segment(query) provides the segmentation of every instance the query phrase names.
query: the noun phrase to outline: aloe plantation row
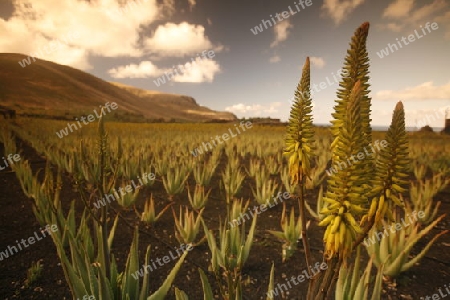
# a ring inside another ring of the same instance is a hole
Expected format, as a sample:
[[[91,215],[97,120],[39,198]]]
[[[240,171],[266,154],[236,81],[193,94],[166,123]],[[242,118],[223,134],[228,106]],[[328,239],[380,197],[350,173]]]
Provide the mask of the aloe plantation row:
[[[344,66],[351,78],[342,78],[331,129],[313,126],[309,79],[309,58],[305,63],[287,127],[257,125],[197,156],[193,151],[216,136],[227,132],[235,124],[136,124],[108,122],[101,118],[97,124],[90,124],[63,138],[55,134],[67,124],[62,121],[21,118],[3,125],[1,139],[7,153],[21,153],[15,144],[19,138],[32,146],[48,163],[42,172],[33,171],[26,157],[12,167],[26,196],[33,200],[33,212],[41,225],[56,224],[61,229],[52,236],[69,288],[75,300],[91,294],[97,299],[164,299],[168,294],[171,299],[194,299],[190,292],[201,289],[203,299],[272,299],[297,293],[281,289],[279,283],[287,283],[278,270],[300,257],[306,261],[304,269],[308,275],[317,261],[326,267],[316,270],[303,287],[292,285],[291,289],[301,289],[305,299],[382,299],[384,279],[392,281],[416,265],[445,230],[435,235],[412,257],[413,249],[445,217],[438,214],[440,204],[433,199],[450,184],[450,145],[449,138],[406,134],[403,105],[400,101],[393,111],[392,124],[387,132],[372,132],[369,121],[370,103],[368,96],[368,61],[365,45],[369,25],[365,23],[355,31]],[[158,288],[151,284],[153,273],[147,272],[136,281],[136,273],[153,262],[151,245],[139,243],[142,232],[167,236],[166,244],[188,245],[193,248],[173,260],[169,272],[157,275],[166,278]],[[194,262],[198,286],[183,290],[173,283],[194,254],[204,259],[202,263]],[[133,232],[126,259],[118,263],[115,251],[119,226],[129,226]],[[351,164],[346,158],[356,155],[375,141],[386,141],[386,148],[374,148],[374,154]],[[258,264],[267,264],[264,285],[255,281],[256,272],[247,266],[253,257],[259,257]],[[407,217],[412,223],[375,239],[390,224],[401,223]],[[271,251],[276,244],[277,262],[264,260],[264,250]],[[63,189],[73,189],[78,195],[70,201],[61,197]],[[171,226],[158,226],[162,220],[171,220]],[[346,160],[346,168],[330,170]],[[420,212],[420,217],[410,217]]]
[[[255,230],[259,231],[256,217],[244,227],[230,227],[228,221],[237,220],[248,211],[249,205],[265,205],[276,193],[287,191],[294,196],[296,186],[290,182],[286,158],[282,157],[283,141],[283,131],[275,127],[255,127],[253,131],[200,157],[195,157],[188,151],[202,142],[202,130],[205,138],[226,131],[227,126],[203,125],[185,131],[186,125],[171,125],[170,131],[159,124],[142,125],[106,123],[108,135],[108,164],[116,164],[117,169],[113,171],[116,187],[125,186],[130,181],[147,172],[156,174],[154,181],[148,181],[144,188],[139,189],[120,197],[114,207],[123,213],[133,209],[137,201],[144,202],[143,211],[138,211],[135,217],[145,229],[154,223],[181,199],[188,199],[189,206],[180,204],[173,215],[175,236],[180,244],[198,244],[206,240],[217,257],[204,257],[217,263],[212,270],[220,276],[220,266],[225,270],[234,270],[230,275],[234,278],[219,278],[223,289],[219,291],[226,297],[240,292],[238,287],[226,283],[240,284],[240,274],[247,255],[251,254],[251,241]],[[411,153],[417,153],[419,157],[412,157],[408,193],[404,194],[408,211],[425,211],[425,217],[418,220],[414,227],[410,227],[367,247],[368,253],[376,252],[374,263],[379,268],[378,277],[384,274],[396,277],[418,260],[407,262],[409,252],[401,253],[408,242],[404,238],[412,235],[410,231],[435,225],[440,203],[433,201],[435,195],[444,189],[449,183],[449,171],[445,163],[445,145],[438,139],[431,139],[424,143],[422,138],[410,138]],[[4,134],[3,141],[8,145],[6,153],[16,153],[14,135],[29,142],[58,170],[72,175],[74,180],[84,184],[86,194],[93,193],[100,170],[98,163],[98,128],[91,126],[83,130],[81,143],[76,135],[60,139],[51,136],[64,123],[55,121],[30,120],[18,120],[16,125],[10,126],[10,135]],[[14,168],[20,179],[25,193],[36,201],[36,215],[42,225],[55,223],[52,213],[60,207],[57,195],[58,178],[54,179],[49,166],[46,170],[45,178],[41,183],[25,161]],[[318,154],[313,164],[311,176],[306,182],[306,189],[311,191],[310,204],[306,203],[310,219],[315,227],[324,217],[321,211],[327,203],[323,201],[323,191],[326,181],[331,139],[327,131],[317,127],[318,140],[316,144]],[[285,207],[280,218],[280,228],[271,228],[272,234],[280,240],[279,251],[283,261],[288,260],[291,255],[299,254],[297,241],[301,236],[301,222],[291,200],[286,202],[292,209],[285,214]],[[63,251],[64,247],[78,247],[69,243],[69,235],[80,236],[82,229],[86,235],[87,221],[94,216],[96,209],[93,201],[86,200],[86,210],[83,214],[83,220],[75,220],[75,211],[71,212],[65,216],[59,211],[60,228],[72,229],[54,243]],[[211,229],[220,229],[214,236],[202,219],[202,211],[216,205],[207,201],[232,203],[230,210],[222,215],[222,225]],[[88,238],[88,244],[79,245],[80,249],[90,249],[87,262],[99,261],[95,254],[100,245],[94,245],[93,236]],[[163,186],[165,194],[156,206],[162,208],[157,212],[152,190],[158,183]],[[392,263],[401,255],[403,265],[387,268],[383,264],[387,255],[397,254],[388,260]],[[241,261],[227,262],[223,260],[230,255],[237,257],[241,254],[240,244],[246,252]],[[71,261],[66,257],[68,279],[77,275],[82,281],[83,275],[75,270],[70,276]],[[114,229],[118,221],[117,217],[110,225],[108,241],[113,242]],[[84,287],[76,295],[95,295],[95,290]],[[370,269],[366,269],[360,282],[369,282]],[[338,286],[342,289],[350,289],[349,283],[339,283],[346,277],[341,275]],[[135,262],[134,268],[129,266],[128,276],[140,268],[140,264]],[[222,199],[208,199],[213,189]],[[140,136],[127,137],[128,131],[139,132]],[[250,185],[246,193],[240,192],[244,184]],[[245,227],[252,229],[245,240]],[[134,247],[131,255],[144,250]],[[202,279],[206,280],[205,271],[200,271]],[[227,249],[225,245],[234,245],[236,249]],[[184,152],[177,150],[184,144]],[[398,243],[401,234],[404,243]],[[99,277],[98,270],[91,270]],[[359,273],[359,265],[353,272]],[[217,246],[216,239],[222,243]],[[425,144],[428,149],[422,151]],[[387,249],[382,251],[381,245]]]

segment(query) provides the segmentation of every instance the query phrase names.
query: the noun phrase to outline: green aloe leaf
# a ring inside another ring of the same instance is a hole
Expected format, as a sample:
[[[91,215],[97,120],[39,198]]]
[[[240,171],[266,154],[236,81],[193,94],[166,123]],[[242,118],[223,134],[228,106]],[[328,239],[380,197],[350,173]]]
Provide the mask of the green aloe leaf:
[[[140,293],[139,300],[146,300],[148,293],[149,295],[150,287],[149,272],[144,272],[143,282]],[[150,258],[151,248],[149,244],[147,247],[144,264],[146,266],[148,266],[150,262]]]
[[[207,300],[214,299],[211,287],[208,279],[203,270],[199,268],[199,271],[202,283],[204,295],[204,300]]]
[[[122,299],[128,296],[132,299],[138,299],[139,295],[139,280],[134,279],[132,275],[139,269],[139,258],[138,254],[139,234],[137,227],[134,232],[133,240],[130,249],[125,268],[124,274],[122,278]]]
[[[173,269],[172,269],[167,277],[159,289],[153,294],[146,299],[149,300],[164,300],[172,284],[188,253],[188,251],[185,251],[183,255],[180,258]]]
[[[175,291],[176,300],[189,300],[188,296],[187,295],[184,291],[180,290],[179,290],[176,286]]]
[[[272,261],[272,266],[271,268],[269,282],[267,296],[266,300],[273,300],[274,298],[272,292],[274,289],[274,264]]]
[[[119,214],[117,214],[112,227],[109,234],[108,241],[108,249],[112,249],[111,248],[114,238],[115,234],[115,230],[116,230],[119,218]]]

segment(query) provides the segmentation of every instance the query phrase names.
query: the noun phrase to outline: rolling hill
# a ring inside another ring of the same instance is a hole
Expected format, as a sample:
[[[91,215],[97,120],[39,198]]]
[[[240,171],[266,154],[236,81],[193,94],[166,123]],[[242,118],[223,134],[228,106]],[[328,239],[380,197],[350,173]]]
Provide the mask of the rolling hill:
[[[115,117],[122,120],[135,120],[140,121],[162,119],[166,121],[172,120],[188,122],[205,122],[214,120],[229,121],[236,120],[236,116],[227,112],[218,112],[200,105],[190,96],[163,93],[156,91],[149,91],[117,83],[110,83],[80,70],[48,61],[38,59],[25,67],[21,66],[18,62],[28,58],[22,54],[0,53],[0,105],[16,110],[18,115],[32,115],[59,118],[70,118],[84,114],[91,113],[95,109],[107,102],[116,102],[119,108],[116,112]]]

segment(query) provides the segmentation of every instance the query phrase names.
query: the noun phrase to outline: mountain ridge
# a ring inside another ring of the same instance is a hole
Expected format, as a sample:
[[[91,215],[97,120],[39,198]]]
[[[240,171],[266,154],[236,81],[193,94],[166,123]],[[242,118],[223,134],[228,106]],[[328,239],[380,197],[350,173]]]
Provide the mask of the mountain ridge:
[[[59,118],[66,116],[72,117],[90,112],[95,108],[108,102],[116,102],[119,107],[116,117],[124,119],[145,121],[157,119],[167,121],[173,120],[186,122],[233,121],[237,119],[233,113],[215,111],[198,104],[196,100],[190,96],[164,93],[157,91],[141,89],[114,82],[108,82],[93,75],[69,66],[61,65],[52,62],[39,59],[30,59],[30,64],[23,67],[18,63],[29,57],[22,54],[10,53],[0,53],[0,101],[0,105],[16,110],[18,115],[36,115]]]

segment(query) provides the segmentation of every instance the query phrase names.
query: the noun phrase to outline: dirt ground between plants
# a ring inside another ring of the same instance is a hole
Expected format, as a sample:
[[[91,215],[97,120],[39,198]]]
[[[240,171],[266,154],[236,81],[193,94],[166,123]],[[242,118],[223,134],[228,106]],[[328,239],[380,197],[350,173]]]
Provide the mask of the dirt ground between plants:
[[[0,262],[0,299],[72,299],[51,238],[47,237]],[[257,230],[249,258],[244,269],[244,299],[265,299],[267,289],[271,263],[275,263],[275,283],[285,283],[285,278],[299,275],[305,270],[304,253],[300,245],[297,253],[284,264],[281,260],[281,243],[266,232],[267,229],[280,230],[279,221],[283,205],[277,205],[258,216]],[[435,243],[422,261],[408,272],[402,274],[396,281],[384,282],[382,299],[416,299],[437,293],[439,288],[450,285],[450,234],[445,234]],[[31,237],[40,227],[33,214],[31,200],[26,198],[14,173],[9,168],[0,172],[0,251],[4,251],[10,245],[17,245],[15,241]],[[174,237],[174,225],[172,213],[169,209],[152,229],[140,225],[140,257],[143,264],[145,247],[151,244],[151,258],[163,258],[180,245]],[[201,284],[197,268],[207,271],[210,254],[206,242],[191,250],[173,285],[187,292],[191,300],[203,299]],[[137,224],[137,218],[134,211],[125,211],[120,221],[113,246],[113,250],[120,269],[122,270],[131,244],[133,226]],[[212,181],[215,185],[204,213],[204,218],[210,229],[217,230],[220,218],[224,218],[225,202],[217,187],[220,178],[216,174]],[[137,209],[142,211],[144,201],[153,193],[158,212],[168,203],[162,182],[158,179],[154,186],[142,191],[137,202]],[[309,229],[309,234],[314,262],[321,262],[323,245],[321,240],[323,231],[314,220]],[[19,141],[18,149],[21,149],[22,158],[30,161],[34,172],[45,167],[45,157],[41,157],[27,144]],[[171,262],[151,272],[151,291],[156,290],[160,286],[175,262]],[[27,270],[35,261],[41,261],[43,265],[42,273],[38,280],[29,287],[24,286],[27,276]],[[71,200],[79,198],[77,193],[72,187],[69,176],[65,175],[62,195],[63,207],[67,208]],[[414,248],[414,253],[421,249],[434,234],[450,228],[450,220],[448,216],[430,234]],[[440,214],[450,212],[450,188],[436,196],[436,201],[441,201]],[[301,299],[307,288],[307,283],[303,282],[288,291],[285,299]],[[250,179],[246,178],[241,193],[244,199],[251,199]],[[188,205],[186,190],[182,195],[175,198],[174,209],[178,212],[178,205]],[[308,202],[313,205],[318,191],[308,193]],[[214,277],[209,273],[209,278],[215,290]],[[174,299],[173,288],[166,299]],[[287,200],[288,207],[296,205],[292,200]],[[81,213],[82,205],[77,203],[77,213]],[[280,295],[274,299],[283,299]],[[193,180],[188,184],[193,187]],[[223,168],[224,160],[219,167]],[[0,150],[3,153],[3,144]]]

